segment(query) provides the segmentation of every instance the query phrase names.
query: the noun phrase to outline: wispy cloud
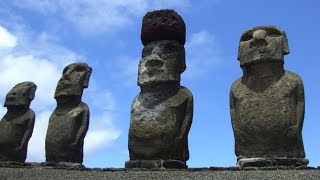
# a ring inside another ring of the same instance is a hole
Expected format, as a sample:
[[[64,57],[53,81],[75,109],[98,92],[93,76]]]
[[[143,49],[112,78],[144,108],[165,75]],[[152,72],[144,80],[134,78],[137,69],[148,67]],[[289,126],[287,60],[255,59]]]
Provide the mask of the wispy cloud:
[[[16,37],[11,34],[4,28],[0,26],[0,50],[6,49],[8,48],[12,48],[16,46]]]
[[[165,0],[161,1],[139,0],[118,0],[114,1],[108,0],[79,0],[75,1],[65,0],[46,1],[38,0],[25,0],[23,3],[18,0],[13,0],[12,2],[14,6],[36,12],[46,15],[46,18],[55,18],[60,20],[58,21],[66,21],[74,26],[81,33],[85,35],[94,35],[117,30],[126,27],[126,28],[132,26],[134,17],[135,18],[143,16],[147,11],[156,9],[167,8],[178,8],[176,7],[185,8],[191,6],[191,0]]]
[[[187,70],[183,73],[183,77],[189,79],[196,79],[208,73],[209,70],[214,66],[219,64],[223,62],[223,58],[220,52],[219,46],[213,34],[206,30],[204,30],[191,34],[185,46],[186,52],[186,58]],[[117,60],[112,61],[107,66],[114,76],[113,78],[125,85],[132,86],[132,85],[136,86],[137,77],[138,73],[138,66],[140,58],[138,57],[134,57],[122,56],[117,58]]]
[[[187,69],[185,73],[184,72],[184,77],[190,79],[194,79],[206,74],[211,68],[212,70],[212,66],[220,64],[223,60],[222,56],[221,56],[218,44],[215,39],[214,35],[208,31],[206,30],[201,30],[201,31],[191,34],[190,38],[191,39],[187,41],[185,48],[186,46],[186,57]]]
[[[114,113],[109,111],[105,111],[99,116],[95,116],[91,117],[91,121],[95,122],[90,124],[89,130],[85,139],[84,153],[89,156],[93,153],[97,151],[112,145],[113,141],[120,137],[121,131],[116,127],[115,122],[116,124],[116,118]],[[92,131],[90,130],[93,129]]]
[[[23,81],[32,81],[38,86],[35,98],[30,107],[36,112],[36,120],[32,138],[30,140],[28,150],[28,157],[27,161],[45,161],[45,137],[49,118],[54,109],[55,101],[53,97],[56,85],[61,76],[64,66],[69,63],[84,58],[76,53],[60,45],[57,38],[53,37],[46,33],[35,34],[22,28],[18,28],[24,31],[11,32],[5,27],[0,25],[0,29],[8,40],[1,42],[3,47],[7,50],[0,50],[0,101],[4,101],[6,93],[16,84]],[[85,146],[90,154],[109,144],[119,137],[120,131],[114,123],[116,114],[113,111],[115,103],[112,93],[108,91],[101,91],[96,87],[88,93],[87,97],[97,109],[101,111],[110,110],[107,112],[102,112],[95,115],[91,120],[92,124],[89,131]],[[0,107],[0,112],[1,118],[5,113],[5,108]],[[98,101],[96,101],[97,95],[99,95]]]

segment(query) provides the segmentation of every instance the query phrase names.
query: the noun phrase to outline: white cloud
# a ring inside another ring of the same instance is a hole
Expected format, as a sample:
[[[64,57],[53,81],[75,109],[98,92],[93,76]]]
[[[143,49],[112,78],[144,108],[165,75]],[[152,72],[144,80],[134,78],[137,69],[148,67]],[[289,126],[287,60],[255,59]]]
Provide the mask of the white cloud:
[[[217,43],[213,34],[205,30],[201,30],[201,31],[191,34],[185,46],[186,52],[186,58],[187,70],[183,74],[183,78],[191,79],[195,79],[200,77],[204,75],[214,66],[219,64],[224,60],[220,54],[218,43]],[[138,65],[140,58],[138,57],[120,57],[116,60],[111,62],[108,66],[110,71],[115,72],[109,74],[114,74],[114,79],[121,82],[125,85],[132,86],[136,86],[138,71]]]
[[[35,161],[40,162],[45,160],[45,139],[49,118],[54,108],[55,100],[53,97],[56,85],[62,74],[62,71],[65,65],[82,57],[58,44],[57,38],[53,37],[46,33],[42,33],[35,35],[26,30],[12,33],[0,25],[2,29],[13,37],[13,39],[17,39],[16,44],[5,51],[0,51],[0,100],[4,100],[7,93],[15,84],[24,81],[33,81],[37,86],[36,96],[30,107],[36,112],[36,120],[32,138],[30,140],[28,150],[28,156],[27,161]],[[120,136],[120,130],[113,124],[115,121],[115,115],[112,111],[115,105],[115,100],[111,92],[107,91],[101,91],[96,87],[89,92],[87,97],[94,106],[101,110],[109,110],[109,112],[105,112],[101,114],[95,115],[91,118],[91,122],[85,146],[86,152],[89,154],[95,152],[101,148],[108,146]],[[0,111],[1,118],[5,114],[6,109],[1,106]],[[98,94],[98,101],[95,101],[97,97]]]
[[[137,85],[138,71],[138,66],[140,59],[139,57],[134,57],[124,56],[120,56],[122,57],[118,57],[115,61],[110,62],[112,63],[107,64],[107,68],[110,69],[108,70],[115,73],[110,73],[113,79],[114,79],[122,84],[126,86],[135,86]]]
[[[190,39],[186,46],[187,49],[194,48],[198,46],[203,46],[213,44],[215,40],[213,35],[211,35],[208,31],[204,30],[201,31],[196,33],[194,33],[192,34]]]
[[[0,51],[1,49],[12,48],[16,46],[16,41],[17,41],[15,36],[10,33],[4,28],[0,26]]]
[[[110,146],[112,143],[114,141],[120,136],[121,132],[115,125],[115,116],[113,112],[107,111],[103,112],[101,116],[93,116],[90,121],[95,123],[91,123],[89,127],[89,130],[85,138],[84,152],[86,156],[89,156],[94,152]]]
[[[186,72],[184,72],[183,76],[188,79],[198,78],[198,77],[202,76],[208,72],[215,65],[220,64],[223,60],[222,56],[220,54],[218,45],[213,34],[205,30],[201,30],[201,31],[191,34],[191,36],[190,40],[188,40],[186,46],[185,44],[186,50],[186,60],[187,68]]]
[[[147,11],[164,8],[167,9],[181,7],[181,8],[190,7],[190,0],[165,0],[161,1],[139,0],[89,0],[91,1],[83,0],[72,1],[68,0],[57,0],[53,1],[45,0],[26,0],[22,3],[18,0],[14,0],[13,3],[18,7],[41,13],[47,15],[47,18],[57,18],[61,15],[61,21],[65,20],[73,24],[79,32],[86,35],[91,34],[101,34],[105,32],[111,32],[120,28],[129,27],[134,23],[133,19],[137,17],[141,18]]]
[[[32,162],[44,162],[45,160],[45,138],[48,125],[48,121],[52,111],[52,110],[47,109],[49,110],[45,110],[38,112],[36,112],[36,117],[34,129],[32,136],[29,142],[27,160],[25,161]]]

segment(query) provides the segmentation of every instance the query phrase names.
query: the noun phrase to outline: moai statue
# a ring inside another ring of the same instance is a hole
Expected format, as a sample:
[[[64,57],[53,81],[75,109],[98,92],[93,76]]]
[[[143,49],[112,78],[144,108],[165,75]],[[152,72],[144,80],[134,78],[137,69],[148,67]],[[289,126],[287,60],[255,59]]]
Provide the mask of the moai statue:
[[[88,129],[89,123],[89,109],[86,103],[82,102],[81,99],[83,93],[83,89],[88,87],[92,69],[85,63],[72,63],[64,68],[62,76],[57,85],[55,93],[55,98],[57,102],[57,106],[56,108],[50,117],[45,143],[46,157],[46,162],[57,163],[83,163],[83,149],[84,139]]]
[[[28,143],[32,135],[35,121],[35,113],[29,107],[31,103],[35,96],[35,92],[37,87],[33,82],[22,82],[13,87],[9,92],[6,97],[4,106],[7,107],[7,112],[0,122],[0,161],[13,161],[22,163],[26,160]]]
[[[138,84],[142,91],[137,95],[132,104],[131,111],[131,119],[129,133],[129,140],[128,144],[130,157],[130,161],[126,161],[125,168],[187,168],[186,162],[189,158],[188,143],[188,134],[191,126],[193,114],[193,98],[191,92],[186,88],[180,85],[180,77],[182,72],[186,69],[184,43],[185,45],[185,25],[183,20],[174,10],[157,10],[146,14],[143,19],[142,26],[141,40],[144,46],[138,69]]]
[[[285,32],[274,26],[259,26],[250,29],[244,32],[240,40],[238,59],[243,72],[243,76],[234,82],[231,88],[230,97],[230,107],[232,123],[235,140],[235,152],[238,158],[237,164],[240,168],[249,167],[272,166],[285,166],[289,167],[304,166],[308,164],[308,160],[304,158],[305,155],[301,132],[303,124],[305,107],[303,83],[300,77],[296,74],[292,72],[284,70],[284,55],[289,54],[288,41]]]

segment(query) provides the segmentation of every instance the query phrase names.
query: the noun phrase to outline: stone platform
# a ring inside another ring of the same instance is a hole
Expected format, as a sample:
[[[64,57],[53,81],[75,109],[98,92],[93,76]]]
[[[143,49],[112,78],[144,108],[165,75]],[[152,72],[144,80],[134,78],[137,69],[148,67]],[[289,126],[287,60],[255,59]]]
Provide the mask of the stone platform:
[[[15,179],[23,180],[49,180],[56,179],[71,180],[75,179],[79,180],[122,179],[140,180],[147,179],[163,179],[186,180],[190,179],[227,180],[241,180],[245,179],[264,180],[270,179],[293,180],[320,180],[320,168],[315,168],[309,167],[301,169],[283,169],[269,168],[257,170],[251,169],[240,170],[234,167],[226,168],[213,167],[211,168],[192,168],[181,170],[154,170],[138,169],[132,170],[121,168],[71,168],[67,169],[59,166],[52,167],[35,164],[26,164],[23,166],[19,165],[13,166],[4,166],[0,167],[0,180],[17,180]]]

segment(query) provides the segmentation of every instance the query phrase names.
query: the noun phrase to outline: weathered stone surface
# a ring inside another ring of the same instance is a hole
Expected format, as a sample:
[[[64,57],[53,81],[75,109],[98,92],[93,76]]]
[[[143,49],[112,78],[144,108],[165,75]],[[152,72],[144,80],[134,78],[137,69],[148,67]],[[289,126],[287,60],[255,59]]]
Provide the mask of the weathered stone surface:
[[[88,105],[81,101],[83,89],[88,87],[90,76],[93,69],[85,63],[74,63],[65,67],[63,74],[56,87],[55,98],[57,102],[57,106],[56,108],[50,117],[45,143],[46,157],[46,162],[67,162],[82,163],[83,159],[83,148],[84,138],[87,132],[89,124],[89,110]]]
[[[178,14],[173,10],[155,10],[157,11],[148,12],[143,18],[141,34],[141,40],[143,44],[143,45],[147,45],[149,43],[153,41],[160,40],[176,40],[182,44],[183,45],[185,44],[186,38],[186,27],[184,22],[180,15]]]
[[[206,180],[282,180],[313,180],[320,179],[320,169],[296,170],[248,170],[244,171],[226,170],[214,170],[202,168],[201,169],[167,170],[169,169],[164,170],[126,169],[97,170],[93,169],[83,170],[71,170],[51,168],[38,167],[31,168],[10,168],[0,167],[0,180],[11,180],[15,179],[24,180],[28,180],[32,179],[43,180],[61,179],[66,180],[104,180],[108,179],[121,180],[147,180],[151,179],[153,180],[157,179],[162,180],[193,180],[197,179]]]
[[[183,45],[176,40],[159,40],[156,33],[154,42],[149,42],[144,48],[142,54],[142,59],[140,60],[138,74],[138,84],[142,90],[134,100],[131,109],[131,119],[129,133],[129,147],[130,161],[126,162],[125,168],[187,168],[186,162],[189,158],[188,141],[188,134],[191,126],[193,114],[193,98],[191,92],[186,88],[180,85],[180,77],[182,72],[186,69],[185,60],[185,50]],[[161,11],[157,11],[156,15],[161,15]],[[164,10],[163,17],[167,16]],[[163,30],[160,27],[159,31]]]
[[[35,120],[35,114],[29,107],[31,102],[34,98],[37,86],[32,82],[22,82],[13,87],[7,95],[4,106],[7,107],[7,112],[0,122],[0,161],[15,161],[23,163],[27,156],[27,149],[29,140],[32,136]]]
[[[275,26],[259,26],[248,30],[243,34],[240,41],[238,58],[240,62],[243,72],[243,76],[234,82],[231,88],[230,97],[230,107],[232,123],[235,140],[235,152],[238,158],[238,164],[240,167],[245,166],[299,166],[308,164],[308,160],[304,159],[305,155],[304,150],[301,132],[304,118],[304,108],[305,108],[303,84],[301,79],[297,74],[284,70],[283,65],[284,63],[283,56],[289,53],[288,44],[285,33]]]

